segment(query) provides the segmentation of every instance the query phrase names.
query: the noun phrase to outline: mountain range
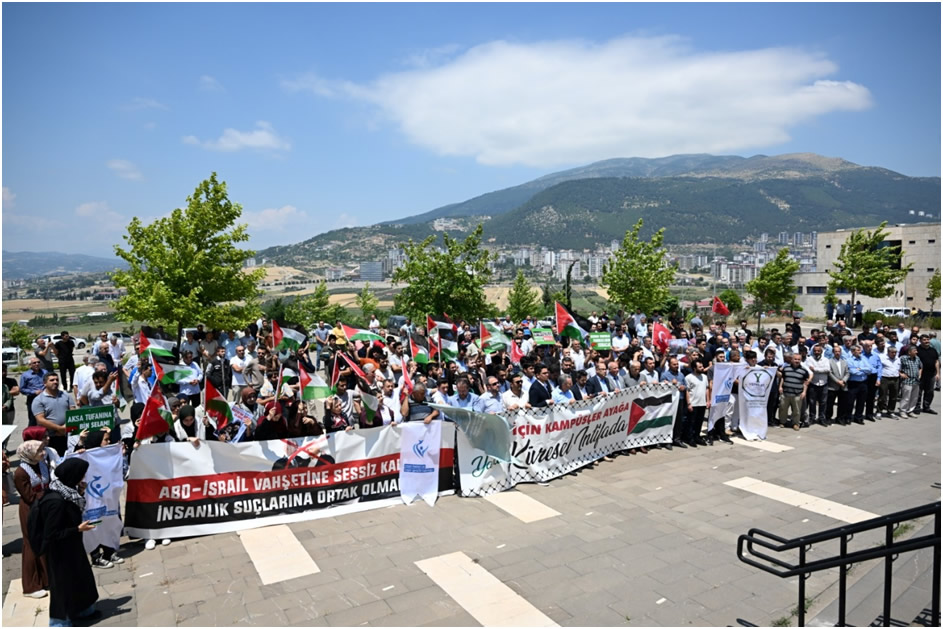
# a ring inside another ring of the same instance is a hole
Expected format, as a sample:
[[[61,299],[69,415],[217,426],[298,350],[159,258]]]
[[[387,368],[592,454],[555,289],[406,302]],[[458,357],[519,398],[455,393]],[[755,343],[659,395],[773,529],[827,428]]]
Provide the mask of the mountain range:
[[[616,158],[554,173],[525,183],[419,214],[373,225],[330,231],[293,245],[274,247],[259,252],[259,256],[274,262],[310,268],[312,259],[345,261],[378,259],[384,251],[410,239],[419,240],[435,232],[435,219],[450,219],[447,229],[458,233],[483,221],[486,241],[496,244],[521,244],[576,249],[591,248],[623,237],[640,217],[644,222],[643,237],[665,226],[665,243],[734,242],[763,233],[822,231],[879,224],[883,220],[893,223],[940,220],[940,177],[909,177],[881,167],[863,166],[838,158],[802,153],[749,157],[696,154],[655,158]]]
[[[59,275],[65,275],[75,273],[97,273],[114,270],[118,268],[127,268],[127,264],[117,257],[107,258],[91,256],[83,254],[68,254],[51,251],[31,252],[20,252],[2,251],[2,274],[4,280],[24,279],[33,277]]]

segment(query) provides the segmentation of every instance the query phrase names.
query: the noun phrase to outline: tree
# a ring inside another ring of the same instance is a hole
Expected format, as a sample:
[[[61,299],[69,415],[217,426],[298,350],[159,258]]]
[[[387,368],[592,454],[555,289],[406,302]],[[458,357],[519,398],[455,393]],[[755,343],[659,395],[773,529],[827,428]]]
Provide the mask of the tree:
[[[937,268],[927,284],[928,298],[930,301],[930,311],[932,312],[937,301],[941,295],[941,273],[940,268]]]
[[[362,313],[364,323],[368,322],[371,314],[375,313],[379,301],[374,294],[370,291],[369,282],[366,282],[362,290],[356,297],[356,304]]]
[[[542,312],[538,313],[542,316],[551,316],[555,314],[555,303],[559,301],[559,302],[563,303],[566,298],[565,292],[561,290],[554,291],[551,287],[549,282],[542,287],[541,294],[541,302],[543,306]],[[536,315],[532,311],[531,315]]]
[[[852,294],[849,303],[854,304],[858,294],[879,298],[889,297],[894,291],[894,286],[906,278],[913,265],[901,266],[901,246],[888,246],[884,243],[888,234],[883,228],[887,225],[886,221],[873,231],[862,229],[852,232],[842,245],[833,270],[827,270],[831,279],[827,285],[836,289],[845,287]]]
[[[518,322],[529,316],[533,316],[540,306],[536,291],[532,289],[523,272],[518,270],[514,283],[508,295],[508,305],[507,312],[511,317],[513,321]]]
[[[719,294],[718,297],[727,307],[731,313],[741,312],[743,308],[743,304],[739,294],[734,289],[726,289]]]
[[[346,318],[346,310],[338,304],[331,304],[326,282],[322,280],[316,287],[314,292],[308,295],[300,296],[293,301],[285,305],[283,323],[299,324],[309,331],[321,320],[333,324],[337,320]]]
[[[32,352],[32,343],[36,336],[35,331],[27,326],[14,322],[7,328],[6,336],[12,345],[26,352]]]
[[[779,309],[788,304],[794,299],[796,291],[792,276],[799,270],[799,263],[788,257],[788,248],[781,248],[774,259],[762,267],[756,278],[747,283],[745,287],[748,293],[754,296],[754,303],[750,310],[758,316],[757,330],[761,330],[761,314],[770,309]]]
[[[249,239],[245,224],[235,224],[241,215],[242,207],[228,199],[225,182],[217,182],[216,172],[197,186],[185,209],[177,208],[170,215],[145,225],[136,216],[129,224],[124,239],[129,247],[115,246],[115,251],[130,267],[110,274],[115,286],[128,291],[114,304],[117,318],[124,321],[138,320],[171,325],[176,324],[178,342],[184,325],[201,321],[211,328],[240,329],[260,314],[258,283],[264,275],[264,269],[246,270],[243,264],[254,256],[254,251],[236,247]]]
[[[425,316],[446,313],[454,320],[466,319],[471,320],[494,314],[497,310],[487,299],[484,290],[492,275],[488,263],[496,256],[481,248],[483,226],[479,224],[475,230],[462,241],[450,237],[447,233],[442,233],[444,250],[433,248],[437,235],[431,235],[418,244],[411,241],[403,247],[406,260],[393,274],[392,283],[405,285],[396,299],[396,310],[416,321],[425,321]]]
[[[669,288],[675,277],[677,266],[667,260],[667,252],[662,246],[664,235],[664,228],[657,231],[648,242],[638,240],[643,223],[640,218],[633,228],[627,231],[619,249],[613,253],[609,261],[604,267],[600,285],[608,289],[610,299],[627,309],[639,308],[644,312],[650,313],[664,303],[669,294]]]

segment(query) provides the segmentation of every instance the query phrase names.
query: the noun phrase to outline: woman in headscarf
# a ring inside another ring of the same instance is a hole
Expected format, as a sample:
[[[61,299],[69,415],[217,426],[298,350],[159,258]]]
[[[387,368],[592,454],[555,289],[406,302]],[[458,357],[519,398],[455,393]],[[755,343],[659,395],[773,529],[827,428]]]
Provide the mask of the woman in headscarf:
[[[39,518],[42,528],[42,548],[38,551],[46,557],[51,592],[49,614],[50,626],[71,626],[73,621],[91,619],[101,614],[95,610],[95,603],[99,597],[94,576],[85,551],[82,533],[94,529],[95,525],[82,519],[85,508],[85,483],[83,479],[88,468],[88,462],[78,458],[70,458],[61,463],[56,469],[54,478],[38,505],[38,512],[33,516]]]
[[[273,401],[269,401],[265,406],[265,413],[262,420],[259,423],[255,433],[255,440],[259,441],[277,439],[283,439],[288,437],[288,426],[283,414],[281,403]]]
[[[188,404],[184,404],[179,408],[177,420],[174,422],[173,433],[178,442],[189,442],[193,443],[198,447],[200,442],[208,440],[216,442],[217,438],[207,416],[204,416],[202,421],[197,421],[195,409]]]
[[[247,386],[241,392],[240,403],[236,404],[234,408],[238,408],[244,412],[238,415],[250,417],[249,423],[245,423],[233,412],[233,420],[223,429],[218,431],[219,441],[240,442],[250,440],[263,413],[263,406],[258,401],[259,395],[255,387]]]
[[[18,512],[22,536],[22,584],[24,595],[33,598],[42,598],[47,596],[48,581],[45,563],[34,550],[29,541],[27,526],[28,516],[32,506],[48,490],[51,479],[51,466],[45,451],[46,430],[40,427],[31,427],[24,430],[24,439],[31,436],[16,449],[21,464],[15,471],[13,476],[14,484],[20,496]]]

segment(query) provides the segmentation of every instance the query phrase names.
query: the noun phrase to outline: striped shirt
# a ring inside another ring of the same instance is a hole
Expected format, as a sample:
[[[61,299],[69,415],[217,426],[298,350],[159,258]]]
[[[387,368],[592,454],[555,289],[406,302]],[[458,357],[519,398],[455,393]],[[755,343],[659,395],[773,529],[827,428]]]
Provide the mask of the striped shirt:
[[[794,367],[791,365],[787,365],[782,368],[783,382],[782,387],[785,395],[797,396],[802,394],[805,382],[809,377],[809,372],[804,366]]]

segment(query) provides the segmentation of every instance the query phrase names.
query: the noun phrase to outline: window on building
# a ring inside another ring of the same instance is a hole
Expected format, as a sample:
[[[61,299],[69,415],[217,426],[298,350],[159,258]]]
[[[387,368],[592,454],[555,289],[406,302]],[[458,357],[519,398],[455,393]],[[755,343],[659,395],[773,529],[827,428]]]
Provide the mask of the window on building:
[[[910,245],[916,244],[916,241],[915,240],[912,240],[908,241],[908,244],[912,244]]]
[[[827,288],[824,286],[810,286],[806,288],[806,294],[824,294],[827,292]]]
[[[930,244],[934,244],[936,242],[935,239],[929,239],[928,242]]]
[[[850,292],[847,288],[841,287],[840,287],[836,289],[836,294],[850,294]]]
[[[830,249],[831,247],[831,245],[830,244],[826,244],[825,247],[826,249]]]
[[[935,269],[936,268],[927,268],[927,272],[932,273],[934,273]]]
[[[803,294],[803,287],[801,286],[797,286],[796,289],[796,294]]]

